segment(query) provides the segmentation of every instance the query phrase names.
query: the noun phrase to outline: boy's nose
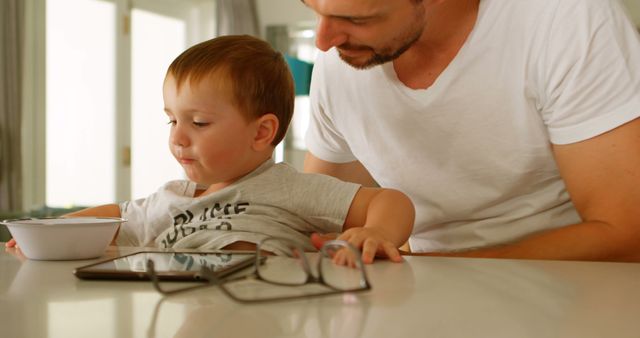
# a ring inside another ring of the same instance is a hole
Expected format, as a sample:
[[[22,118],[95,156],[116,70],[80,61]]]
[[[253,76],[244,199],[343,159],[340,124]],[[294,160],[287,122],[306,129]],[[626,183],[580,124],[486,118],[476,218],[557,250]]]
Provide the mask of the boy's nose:
[[[176,125],[172,129],[170,135],[170,141],[172,145],[181,147],[185,147],[189,146],[190,142],[188,137],[180,127]]]
[[[347,41],[347,34],[338,27],[339,23],[335,22],[332,18],[324,17],[319,15],[317,18],[316,37],[316,44],[317,48],[325,52],[333,47],[341,45]]]

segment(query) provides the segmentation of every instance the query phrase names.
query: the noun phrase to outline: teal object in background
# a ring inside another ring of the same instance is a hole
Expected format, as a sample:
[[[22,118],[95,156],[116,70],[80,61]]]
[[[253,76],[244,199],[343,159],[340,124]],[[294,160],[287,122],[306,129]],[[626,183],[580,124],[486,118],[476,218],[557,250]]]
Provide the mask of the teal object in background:
[[[313,68],[313,64],[285,54],[285,60],[286,60],[293,75],[294,80],[295,84],[295,95],[309,95],[311,76]]]

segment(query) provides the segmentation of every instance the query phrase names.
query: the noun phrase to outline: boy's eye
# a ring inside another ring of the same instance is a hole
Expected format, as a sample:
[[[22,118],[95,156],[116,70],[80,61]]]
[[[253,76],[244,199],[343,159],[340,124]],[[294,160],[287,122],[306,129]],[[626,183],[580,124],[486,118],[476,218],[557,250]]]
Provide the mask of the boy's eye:
[[[194,125],[197,127],[204,127],[209,125],[211,123],[205,122],[198,122],[194,121],[193,124]]]

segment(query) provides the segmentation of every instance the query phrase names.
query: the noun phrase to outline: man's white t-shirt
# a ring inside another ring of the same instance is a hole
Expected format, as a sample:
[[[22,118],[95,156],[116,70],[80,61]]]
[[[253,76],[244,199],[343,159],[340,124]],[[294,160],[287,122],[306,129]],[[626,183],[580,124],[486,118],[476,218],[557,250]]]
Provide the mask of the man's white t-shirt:
[[[359,160],[381,186],[398,189],[408,194],[416,206],[416,222],[410,244],[412,251],[449,251],[507,243],[539,231],[580,222],[554,160],[550,144],[568,144],[588,139],[615,128],[640,116],[640,38],[618,1],[612,0],[481,0],[476,26],[458,54],[430,88],[423,90],[412,90],[399,81],[391,63],[364,70],[356,70],[340,60],[335,50],[323,54],[315,64],[311,91],[312,117],[306,140],[309,151],[322,160],[340,163]]]

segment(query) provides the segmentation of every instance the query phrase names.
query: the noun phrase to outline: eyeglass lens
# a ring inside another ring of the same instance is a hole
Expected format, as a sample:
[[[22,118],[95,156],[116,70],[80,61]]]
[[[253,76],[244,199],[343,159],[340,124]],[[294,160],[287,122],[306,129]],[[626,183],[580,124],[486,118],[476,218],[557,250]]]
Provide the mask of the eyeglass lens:
[[[276,239],[269,239],[262,242],[258,249],[257,256],[267,256],[267,259],[261,264],[257,265],[257,272],[260,277],[266,281],[284,285],[299,285],[304,284],[308,281],[309,270],[304,251],[296,246],[288,245],[280,249],[279,255],[273,255],[268,249],[278,244],[282,245],[281,241],[276,242]]]
[[[324,282],[335,289],[342,290],[354,290],[365,286],[364,268],[360,259],[360,253],[341,243],[329,243],[322,248],[319,268]]]
[[[284,285],[300,285],[312,281],[323,283],[337,290],[351,290],[363,287],[363,268],[359,259],[359,253],[351,248],[343,242],[330,242],[322,248],[320,255],[311,255],[300,248],[292,245],[288,246],[283,255],[269,256],[263,264],[258,266],[257,270],[260,277],[266,281]],[[278,239],[268,239],[260,246],[258,254],[263,256],[262,248],[269,247],[269,241]],[[313,272],[310,267],[318,267]]]

